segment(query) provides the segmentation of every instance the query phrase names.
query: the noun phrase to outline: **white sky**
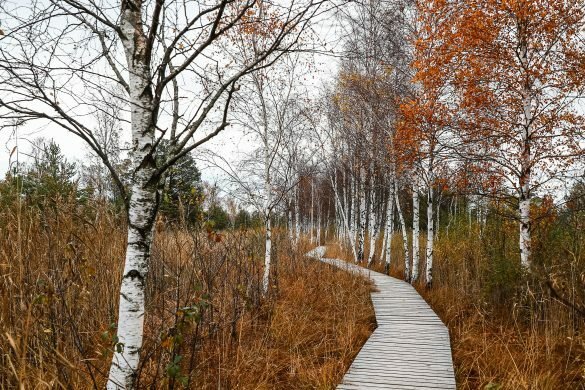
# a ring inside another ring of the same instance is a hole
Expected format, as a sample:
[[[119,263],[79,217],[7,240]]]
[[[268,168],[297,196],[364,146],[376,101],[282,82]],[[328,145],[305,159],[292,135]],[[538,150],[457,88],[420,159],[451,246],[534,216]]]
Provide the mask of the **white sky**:
[[[31,150],[31,143],[35,138],[42,137],[46,139],[52,139],[60,146],[62,151],[69,160],[83,162],[89,151],[84,142],[78,137],[55,125],[46,125],[42,127],[37,127],[42,123],[37,122],[20,127],[17,131],[6,131],[0,132],[0,173],[1,177],[8,170],[10,162],[15,163],[18,154],[19,161],[25,161]],[[243,133],[232,125],[203,147],[228,157],[228,161],[235,161],[239,153],[248,151],[252,148],[251,139],[242,141]],[[338,59],[334,56],[319,54],[314,54],[314,78],[305,81],[309,90],[319,93],[323,84],[333,79],[338,69]],[[329,17],[316,21],[315,26],[316,33],[320,42],[325,42],[327,50],[338,50],[340,45],[339,32],[335,17],[328,15]],[[220,180],[221,171],[210,167],[201,162],[197,164],[202,172],[202,179],[213,183]],[[18,143],[19,147],[15,150],[17,142],[16,135],[18,135]]]

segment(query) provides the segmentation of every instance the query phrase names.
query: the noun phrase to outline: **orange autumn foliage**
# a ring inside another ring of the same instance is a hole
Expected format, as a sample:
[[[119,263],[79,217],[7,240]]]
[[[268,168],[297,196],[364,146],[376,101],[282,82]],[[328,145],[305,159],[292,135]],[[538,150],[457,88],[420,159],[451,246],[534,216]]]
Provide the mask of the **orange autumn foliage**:
[[[414,163],[429,158],[438,146],[441,131],[449,131],[451,151],[467,156],[466,168],[475,176],[474,187],[493,191],[518,191],[525,175],[531,179],[531,190],[535,190],[575,163],[584,153],[579,141],[580,128],[584,118],[575,108],[575,96],[580,96],[584,90],[585,60],[585,46],[579,35],[585,25],[585,1],[537,0],[502,1],[498,0],[450,1],[416,1],[417,19],[417,37],[414,43],[414,95],[401,102],[396,147],[402,169],[412,169]],[[530,135],[523,134],[522,118],[525,114],[527,96],[530,98]],[[524,47],[526,51],[525,59],[520,58]]]
[[[445,11],[451,21],[441,36],[446,49],[437,53],[453,74],[454,99],[457,109],[461,141],[475,157],[483,157],[491,162],[490,173],[507,178],[521,175],[516,170],[522,163],[528,172],[538,172],[540,180],[533,177],[533,188],[536,188],[570,166],[583,151],[578,142],[578,130],[584,118],[575,111],[574,96],[580,94],[584,87],[585,51],[578,35],[585,24],[585,1],[570,2],[555,0],[526,0],[506,1],[485,0],[450,2]],[[530,98],[531,132],[524,135],[521,120],[525,114],[526,98]]]
[[[415,73],[413,77],[414,89],[413,95],[403,100],[399,107],[399,113],[400,119],[397,126],[396,137],[397,165],[400,170],[412,170],[424,160],[429,170],[435,169],[436,161],[440,156],[441,139],[449,129],[453,120],[453,115],[446,93],[450,87],[449,76],[445,71],[445,64],[450,61],[448,56],[437,55],[437,53],[446,53],[444,43],[440,37],[441,32],[449,21],[443,14],[446,6],[444,1],[433,1],[429,2],[417,1],[416,6],[419,13],[419,30],[414,46],[414,56],[412,64]]]

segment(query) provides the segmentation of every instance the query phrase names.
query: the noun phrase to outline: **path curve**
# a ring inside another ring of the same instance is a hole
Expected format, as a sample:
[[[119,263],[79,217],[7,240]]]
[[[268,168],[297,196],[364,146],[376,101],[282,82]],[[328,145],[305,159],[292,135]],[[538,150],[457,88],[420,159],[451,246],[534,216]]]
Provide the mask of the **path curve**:
[[[456,389],[448,329],[426,302],[411,285],[403,281],[341,260],[324,258],[325,246],[320,246],[309,252],[308,256],[351,272],[362,274],[372,280],[378,290],[370,293],[376,316],[377,327],[361,349],[343,378],[343,382],[336,387],[340,390],[375,389],[411,390],[416,389]]]

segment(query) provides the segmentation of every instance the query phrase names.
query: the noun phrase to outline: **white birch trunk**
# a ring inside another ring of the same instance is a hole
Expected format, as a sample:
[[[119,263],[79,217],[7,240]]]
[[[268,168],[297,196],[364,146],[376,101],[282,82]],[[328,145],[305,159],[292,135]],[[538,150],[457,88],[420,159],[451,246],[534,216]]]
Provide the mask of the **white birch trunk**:
[[[299,189],[299,185],[297,184],[296,190],[295,211],[295,245],[297,245],[299,241],[300,237],[300,217],[299,196],[300,198]]]
[[[388,233],[387,228],[384,228],[382,238],[382,242],[380,248],[379,259],[383,260],[384,261],[385,260],[386,240],[387,242]],[[386,219],[387,217],[388,210],[387,207],[385,209]],[[380,224],[382,224],[382,221],[380,221]],[[379,232],[382,233],[382,231]]]
[[[317,246],[321,246],[321,208],[319,205],[318,209],[317,222],[317,229],[316,234]]]
[[[394,183],[391,183],[390,186],[386,215],[387,215],[385,240],[383,245],[384,249],[384,254],[382,258],[384,258],[385,266],[385,272],[389,273],[391,262],[391,246],[393,233],[394,209]]]
[[[374,173],[372,165],[370,169],[369,187],[370,187],[369,201],[370,205],[369,216],[368,230],[370,237],[370,244],[367,264],[370,266],[373,261],[375,253],[375,249],[377,237],[376,226],[375,199],[374,178]]]
[[[290,203],[289,202],[288,217],[288,227],[289,239],[291,243],[294,243],[293,224],[292,208],[292,204]]]
[[[352,233],[351,224],[351,220],[348,219],[351,218],[352,212],[350,204],[348,195],[351,191],[351,182],[346,180],[345,171],[342,171],[343,175],[342,178],[343,180],[342,185],[343,197],[343,201],[344,205],[340,207],[344,208],[344,228],[346,232],[348,240]]]
[[[358,256],[356,250],[355,236],[351,234],[351,230],[349,228],[349,222],[350,224],[349,218],[345,213],[343,210],[343,207],[341,207],[341,201],[336,187],[334,183],[334,195],[336,202],[339,206],[339,210],[343,213],[342,218],[345,225],[345,228],[349,235],[348,239],[351,247],[354,258],[354,260],[357,264],[358,260]]]
[[[341,216],[343,213],[341,208],[344,207],[335,200],[335,224],[336,237],[338,242],[343,243],[345,238],[345,234],[346,234]],[[332,187],[333,191],[335,194],[338,190],[337,170],[335,168],[332,178],[330,176],[330,180]],[[342,186],[342,191],[345,192],[344,188]],[[325,233],[327,236],[327,229]]]
[[[353,238],[354,246],[357,241],[356,239],[357,233],[357,227],[359,211],[359,205],[357,197],[358,190],[357,189],[357,181],[350,173],[348,189],[351,190],[347,200],[351,199],[351,207],[351,213],[348,215],[350,227],[350,233]]]
[[[524,269],[529,269],[532,249],[531,246],[531,222],[530,215],[531,193],[531,180],[532,154],[531,148],[533,128],[532,121],[532,96],[530,83],[527,79],[524,83],[522,92],[523,104],[522,143],[522,148],[520,161],[521,165],[519,181],[520,182],[519,209],[520,219],[519,228],[520,232],[519,237],[519,243],[521,258],[521,264]],[[523,35],[521,36],[520,49],[520,61],[523,69],[528,69],[528,47]]]
[[[520,238],[519,240],[521,256],[521,265],[527,269],[530,265],[531,246],[530,223],[530,199],[521,198],[519,207],[520,213]]]
[[[263,100],[262,89],[258,84],[258,91],[260,95],[260,100],[262,109],[264,132],[263,136],[264,144],[264,164],[265,202],[264,206],[265,228],[265,253],[264,270],[262,286],[262,291],[265,296],[268,292],[270,281],[271,255],[272,242],[271,221],[272,193],[271,176],[271,157],[269,141],[269,131],[268,116],[264,99]]]
[[[328,234],[330,226],[331,216],[331,205],[330,198],[328,198],[327,203],[328,204],[327,209],[327,216],[325,217],[324,230],[324,242],[328,242]],[[324,227],[321,224],[320,225],[320,227]],[[342,242],[339,239],[338,242]]]
[[[359,201],[359,210],[358,243],[357,254],[358,252],[358,261],[361,262],[364,260],[364,247],[365,241],[366,219],[367,209],[366,211],[366,206],[364,176],[363,167],[360,171],[359,186],[359,191],[358,195]]]
[[[153,176],[156,168],[152,149],[154,138],[151,78],[147,59],[143,57],[147,39],[142,31],[141,10],[123,6],[120,23],[121,34],[129,71],[129,94],[131,113],[131,128],[133,144],[132,157],[135,170],[131,192],[128,213],[128,237],[125,261],[120,293],[118,314],[117,343],[110,367],[107,390],[136,389],[136,378],[143,338],[143,332],[145,301],[145,284],[149,265],[154,223],[158,206],[157,182]]]
[[[457,214],[457,200],[458,202],[457,196],[452,196],[449,208],[448,217],[448,222],[446,228],[446,232],[447,236],[449,234],[449,230],[453,220],[456,218]]]
[[[132,188],[129,215],[128,241],[119,301],[116,351],[113,356],[109,374],[107,389],[135,389],[135,381],[143,338],[143,331],[145,300],[145,285],[149,262],[153,228],[156,211],[156,190],[145,190],[138,181]]]
[[[271,221],[269,215],[266,215],[265,220],[265,227],[266,231],[265,236],[265,252],[264,269],[262,285],[262,291],[265,296],[268,293],[270,280],[271,255],[272,242],[271,231]]]
[[[310,241],[312,245],[314,242],[314,191],[314,186],[313,179],[311,176],[311,203],[310,224]]]
[[[383,228],[384,233],[382,237],[382,241],[380,249],[379,258],[381,261],[385,260],[385,255],[387,236],[388,238],[388,231],[387,226],[386,227]],[[384,214],[386,219],[386,226],[388,221],[388,208],[389,206],[387,202],[386,204],[386,208],[384,208]],[[381,216],[379,221],[381,228],[379,229],[382,229],[382,222],[383,218]]]
[[[433,193],[433,189],[429,185],[427,197],[428,201],[427,206],[427,232],[426,255],[426,285],[429,286],[432,284],[432,269],[433,265],[434,235],[434,223],[433,208],[434,204]]]
[[[408,240],[406,223],[405,222],[400,203],[398,191],[398,187],[396,181],[394,183],[394,195],[402,233],[403,246],[405,267],[404,276],[406,281],[410,281],[411,276],[410,267],[410,258]]]
[[[418,188],[416,184],[413,184],[412,192],[413,210],[412,242],[412,255],[413,259],[412,264],[412,277],[411,282],[414,282],[418,280],[419,272],[420,250],[419,247],[420,225],[419,199]]]

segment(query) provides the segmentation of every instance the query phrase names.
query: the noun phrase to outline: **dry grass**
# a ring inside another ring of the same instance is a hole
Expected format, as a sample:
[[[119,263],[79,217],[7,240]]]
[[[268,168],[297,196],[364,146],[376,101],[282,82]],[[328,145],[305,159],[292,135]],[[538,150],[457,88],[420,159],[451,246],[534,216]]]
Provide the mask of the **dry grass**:
[[[489,311],[462,298],[454,291],[445,286],[429,291],[421,291],[425,297],[447,325],[450,330],[458,387],[464,389],[585,389],[584,375],[585,347],[583,336],[567,330],[554,327],[543,318],[540,323],[523,324],[518,321],[519,313]]]
[[[464,224],[460,231],[453,231],[448,235],[443,234],[436,243],[433,287],[427,290],[421,283],[415,286],[449,328],[450,332],[458,389],[528,389],[532,390],[585,389],[585,320],[577,311],[553,298],[545,283],[552,275],[558,279],[559,291],[578,307],[582,305],[585,259],[575,254],[569,262],[566,247],[585,247],[582,242],[571,246],[560,240],[580,235],[566,233],[566,227],[558,227],[564,233],[536,231],[535,248],[541,251],[535,255],[536,270],[532,276],[522,275],[516,264],[516,224],[506,223],[488,227],[480,237],[478,230],[469,231]],[[392,245],[392,265],[390,274],[401,279],[405,268],[401,237],[394,235]],[[328,247],[327,256],[353,261],[350,249],[335,244]],[[382,273],[384,268],[378,260],[372,268]],[[421,249],[421,269],[424,269],[424,253]],[[421,237],[421,248],[425,245],[424,237]],[[378,241],[377,254],[382,243]]]
[[[267,300],[259,292],[262,267],[262,238],[260,232],[233,233],[195,232],[176,230],[160,225],[157,231],[148,283],[145,337],[139,381],[140,388],[240,388],[244,389],[303,388],[332,388],[340,379],[354,356],[373,329],[373,313],[369,299],[370,286],[368,282],[303,257],[306,246],[297,251],[290,247],[284,234],[276,234],[276,281]],[[0,389],[59,388],[78,389],[103,387],[111,353],[125,238],[123,219],[103,205],[81,206],[72,201],[61,200],[42,210],[14,205],[4,206],[0,211]]]
[[[209,380],[200,382],[197,387],[217,388],[218,383],[223,388],[255,388],[322,389],[333,388],[340,380],[355,355],[374,328],[374,318],[369,296],[368,284],[344,272],[315,262],[298,259],[280,267],[278,299],[259,315],[262,326],[255,325],[252,319],[240,323],[239,333],[248,335],[226,356],[216,355],[210,358],[207,373],[217,368],[217,375]]]
[[[462,240],[460,236],[455,235],[443,238],[436,247],[435,279],[433,288],[429,290],[417,286],[421,293],[450,329],[458,387],[462,389],[585,389],[585,355],[584,318],[571,308],[553,299],[544,282],[545,276],[538,274],[530,276],[520,274],[513,264],[514,254],[502,259],[501,264],[487,253],[481,243],[471,240]],[[514,236],[511,225],[510,230],[502,230],[503,235]],[[574,279],[564,281],[579,286],[579,281]]]

